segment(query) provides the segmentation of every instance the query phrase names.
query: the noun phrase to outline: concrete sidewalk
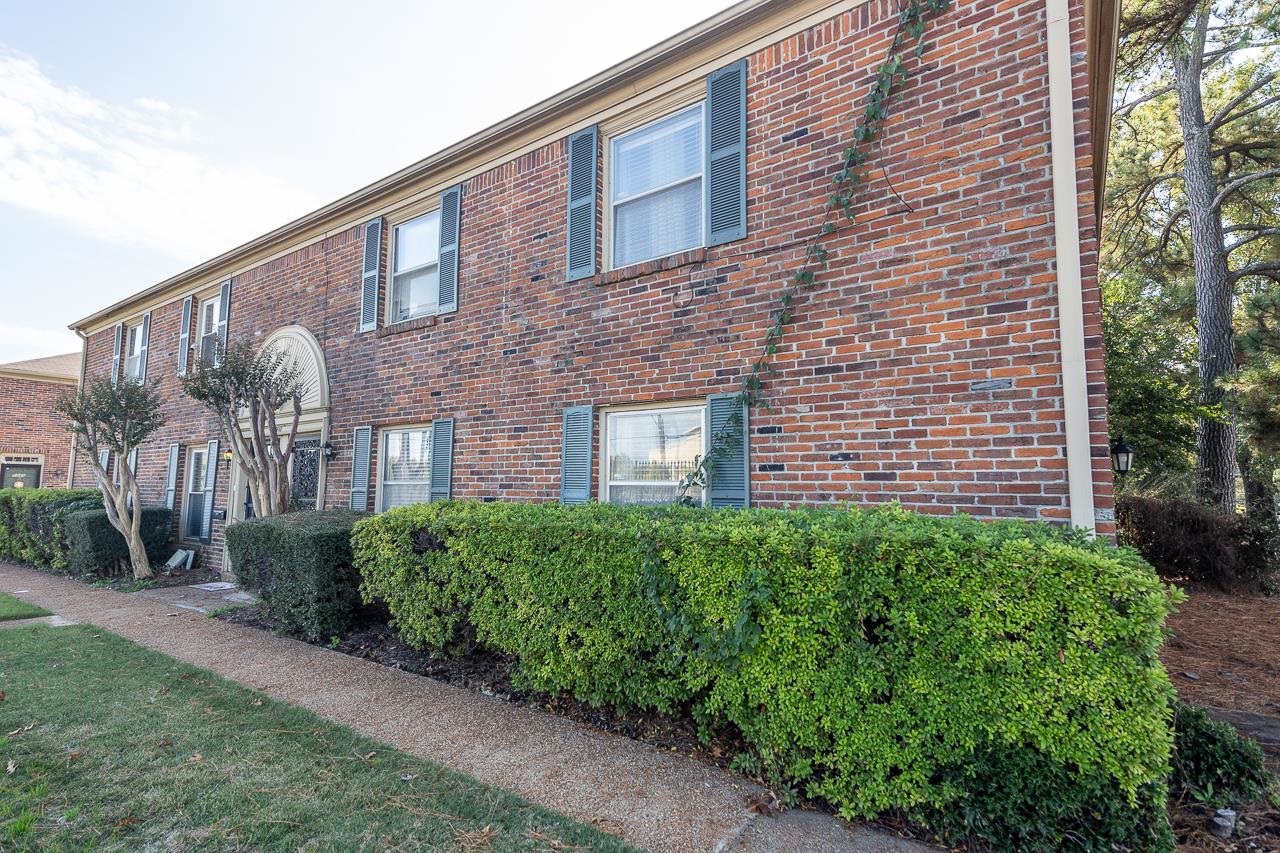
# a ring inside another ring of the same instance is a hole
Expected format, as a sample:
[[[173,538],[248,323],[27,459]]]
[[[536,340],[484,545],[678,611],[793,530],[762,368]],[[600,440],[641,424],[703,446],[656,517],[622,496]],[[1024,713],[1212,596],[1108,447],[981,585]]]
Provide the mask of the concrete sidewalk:
[[[0,588],[73,621],[92,624],[355,729],[416,756],[434,761],[621,837],[636,845],[659,851],[866,851],[870,853],[920,853],[934,849],[862,827],[849,827],[831,816],[796,811],[769,818],[747,810],[747,799],[761,790],[741,778],[680,755],[586,727],[574,721],[261,631],[223,622],[143,596],[92,588],[66,578],[0,562]]]

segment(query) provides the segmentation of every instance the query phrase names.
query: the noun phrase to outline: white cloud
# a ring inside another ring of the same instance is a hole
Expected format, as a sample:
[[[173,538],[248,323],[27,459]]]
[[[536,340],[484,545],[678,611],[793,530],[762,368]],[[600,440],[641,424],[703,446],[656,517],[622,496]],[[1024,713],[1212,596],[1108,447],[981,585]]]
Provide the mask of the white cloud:
[[[247,240],[315,207],[316,198],[273,177],[240,165],[221,163],[201,151],[198,113],[149,97],[136,97],[130,105],[112,104],[48,78],[34,59],[0,49],[0,202],[54,217],[91,236],[114,243],[157,250],[188,264],[198,262]]]

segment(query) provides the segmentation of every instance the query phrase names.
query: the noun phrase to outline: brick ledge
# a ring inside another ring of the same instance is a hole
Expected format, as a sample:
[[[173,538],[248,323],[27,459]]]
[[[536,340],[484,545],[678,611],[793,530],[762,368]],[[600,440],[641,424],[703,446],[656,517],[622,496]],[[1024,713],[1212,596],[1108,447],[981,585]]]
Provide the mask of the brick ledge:
[[[696,248],[664,257],[627,266],[599,273],[587,280],[595,286],[605,286],[660,272],[676,269],[681,267],[705,263],[707,258],[707,250],[703,248]]]
[[[377,338],[381,338],[411,331],[433,327],[437,322],[437,315],[428,315],[380,327],[374,331]]]

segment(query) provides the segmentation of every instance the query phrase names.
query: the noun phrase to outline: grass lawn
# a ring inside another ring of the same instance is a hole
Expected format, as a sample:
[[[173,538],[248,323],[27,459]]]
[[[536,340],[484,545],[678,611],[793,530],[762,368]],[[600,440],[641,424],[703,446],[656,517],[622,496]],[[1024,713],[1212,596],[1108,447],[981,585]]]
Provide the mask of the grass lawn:
[[[48,611],[34,605],[29,604],[9,594],[0,592],[0,621],[5,621],[40,617],[50,615]]]
[[[622,842],[509,794],[401,752],[325,720],[90,626],[0,630],[0,682],[6,694],[0,708],[0,817],[0,850],[72,849],[399,850],[445,849],[508,850],[629,850]]]

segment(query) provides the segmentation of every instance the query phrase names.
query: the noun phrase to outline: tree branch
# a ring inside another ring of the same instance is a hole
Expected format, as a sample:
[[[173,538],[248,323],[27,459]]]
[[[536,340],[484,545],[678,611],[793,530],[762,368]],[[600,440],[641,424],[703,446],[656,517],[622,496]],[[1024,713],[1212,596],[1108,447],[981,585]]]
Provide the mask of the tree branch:
[[[1209,131],[1215,130],[1226,123],[1232,111],[1246,101],[1262,88],[1276,80],[1280,73],[1272,72],[1264,76],[1228,102],[1210,119],[1206,126]]]
[[[1215,198],[1211,206],[1211,210],[1217,210],[1230,195],[1248,184],[1265,179],[1280,177],[1280,168],[1272,168],[1240,177],[1227,183]]]

